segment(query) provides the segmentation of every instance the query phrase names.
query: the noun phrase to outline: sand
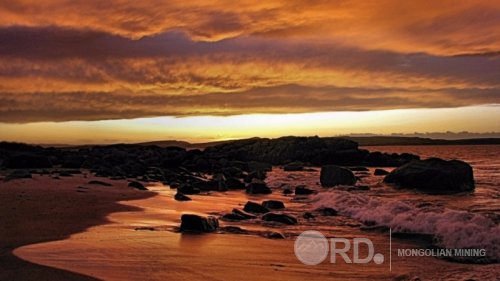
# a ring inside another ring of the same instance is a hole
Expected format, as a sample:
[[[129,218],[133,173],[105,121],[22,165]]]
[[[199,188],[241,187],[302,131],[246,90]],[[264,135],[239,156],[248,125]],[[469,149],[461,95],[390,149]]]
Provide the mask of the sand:
[[[299,262],[293,253],[294,235],[311,227],[305,224],[283,228],[257,223],[232,223],[222,222],[222,226],[237,225],[258,234],[271,230],[284,231],[290,238],[283,240],[268,239],[257,235],[247,235],[223,233],[196,234],[182,234],[175,231],[182,213],[216,214],[242,205],[248,200],[260,201],[270,198],[283,200],[290,209],[304,208],[303,203],[292,203],[290,198],[277,193],[270,196],[248,196],[240,191],[193,196],[193,201],[179,202],[172,199],[174,192],[161,185],[148,185],[149,191],[139,191],[128,188],[126,181],[101,180],[113,183],[112,188],[85,184],[91,179],[78,175],[55,181],[46,176],[37,176],[33,179],[11,181],[0,185],[0,200],[1,222],[0,239],[2,243],[0,280],[336,280],[391,280],[395,278],[431,277],[445,269],[448,276],[483,276],[483,281],[492,278],[491,273],[499,268],[495,265],[463,265],[432,258],[409,258],[393,260],[391,273],[388,264],[376,265],[372,263],[365,265],[347,264],[343,262],[333,264],[326,262],[316,266],[307,266]],[[382,234],[362,232],[357,228],[340,227],[336,233],[341,237],[355,237],[359,234],[372,239],[382,254],[389,256],[388,248],[389,238]],[[415,247],[410,242],[394,241],[400,247]]]

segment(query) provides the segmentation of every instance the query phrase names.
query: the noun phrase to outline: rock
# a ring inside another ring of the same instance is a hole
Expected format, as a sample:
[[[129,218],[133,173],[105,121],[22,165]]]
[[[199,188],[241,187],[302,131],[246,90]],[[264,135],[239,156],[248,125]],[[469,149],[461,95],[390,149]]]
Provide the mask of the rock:
[[[13,169],[21,169],[42,168],[50,168],[53,166],[51,161],[49,157],[40,155],[26,154],[19,154],[21,155],[16,155],[9,158],[8,159],[5,164],[6,168]]]
[[[249,232],[239,227],[235,226],[227,226],[225,227],[221,227],[220,230],[224,232],[236,234],[246,234]]]
[[[320,177],[320,182],[323,187],[331,187],[339,185],[353,185],[356,183],[356,179],[353,173],[349,170],[338,166],[332,165],[326,165],[321,168]]]
[[[180,201],[191,201],[192,199],[184,194],[180,192],[177,192],[174,197],[175,200]]]
[[[284,224],[291,225],[297,224],[298,220],[294,217],[286,214],[274,213],[268,213],[262,216],[262,220],[266,221],[282,223]]]
[[[229,221],[236,221],[244,220],[248,219],[239,214],[235,213],[227,213],[222,216],[221,219]]]
[[[329,207],[324,207],[326,208],[322,208],[318,210],[321,214],[321,215],[326,216],[335,216],[339,213],[336,212],[338,211],[334,209]]]
[[[298,195],[308,195],[314,193],[314,190],[310,189],[307,188],[307,187],[300,185],[295,188],[295,194]]]
[[[232,189],[238,190],[245,189],[245,184],[237,178],[233,177],[228,177],[226,181],[227,188],[231,190]]]
[[[303,218],[308,219],[313,219],[315,216],[310,212],[306,212],[303,214]]]
[[[375,169],[374,174],[376,176],[386,175],[390,173],[389,172],[383,169]]]
[[[137,181],[132,181],[130,182],[129,182],[128,186],[139,190],[148,190],[143,184]]]
[[[293,162],[284,166],[283,169],[285,171],[303,171],[304,169],[304,164],[301,162]]]
[[[251,183],[247,186],[246,191],[247,193],[252,194],[268,194],[272,193],[271,189],[268,187],[264,181],[256,179],[253,179]]]
[[[416,160],[395,169],[384,178],[384,182],[392,183],[404,188],[415,188],[430,193],[445,194],[468,191],[474,190],[475,186],[472,167],[468,164],[462,161],[456,160],[452,160],[448,161],[437,158],[432,158],[424,160]]]
[[[272,165],[268,163],[255,161],[252,161],[248,162],[248,170],[252,172],[253,171],[267,172],[272,170]]]
[[[180,187],[180,184],[177,182],[173,182],[169,184],[170,189],[176,189]]]
[[[266,235],[267,238],[272,239],[284,239],[286,238],[285,235],[279,232],[278,232],[272,231],[274,232],[268,232]]]
[[[268,213],[270,210],[267,208],[257,203],[250,201],[249,201],[245,204],[244,209],[244,211],[252,213]]]
[[[178,192],[182,192],[181,193],[190,195],[194,194],[198,194],[200,193],[200,189],[196,188],[189,184],[185,184],[178,187]]]
[[[267,200],[262,202],[262,206],[263,206],[269,209],[284,209],[285,207],[284,203],[280,201],[276,200]]]
[[[266,172],[264,171],[252,171],[246,175],[244,180],[246,183],[250,183],[254,179],[264,180],[266,177]]]
[[[204,217],[198,215],[190,214],[182,214],[181,219],[180,232],[212,232],[216,230],[219,226],[218,219],[212,216]]]
[[[92,180],[88,182],[88,184],[93,185],[109,186],[112,186],[112,184],[105,182],[97,180]]]
[[[289,189],[290,188],[287,188],[283,189],[283,194],[286,195],[293,194],[293,190]]]
[[[235,207],[232,211],[232,213],[237,214],[244,217],[246,219],[255,219],[257,216],[254,215],[238,209],[236,208]]]
[[[16,170],[12,172],[5,177],[4,181],[8,181],[16,179],[28,179],[32,178],[32,174],[29,171],[25,170]]]

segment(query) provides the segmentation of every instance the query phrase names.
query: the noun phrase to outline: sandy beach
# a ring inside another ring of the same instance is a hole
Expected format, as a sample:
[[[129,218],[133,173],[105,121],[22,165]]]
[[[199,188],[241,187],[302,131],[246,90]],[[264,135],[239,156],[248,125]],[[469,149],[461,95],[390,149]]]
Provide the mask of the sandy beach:
[[[46,176],[36,176],[32,179],[9,181],[0,187],[2,215],[2,225],[10,226],[2,229],[2,266],[0,280],[257,280],[298,280],[418,280],[431,280],[439,270],[443,280],[470,278],[477,280],[493,280],[499,265],[464,265],[433,258],[397,258],[392,260],[392,272],[387,264],[377,265],[373,263],[362,265],[347,264],[342,261],[335,264],[325,262],[315,266],[303,265],[294,254],[294,241],[297,234],[314,226],[303,223],[299,226],[281,226],[257,223],[221,222],[221,232],[205,234],[182,234],[177,231],[182,213],[219,214],[242,205],[247,201],[273,198],[283,200],[290,212],[300,211],[308,207],[302,202],[292,202],[294,198],[277,193],[267,196],[250,196],[240,191],[232,191],[207,195],[192,195],[193,201],[179,202],[173,199],[174,191],[161,184],[150,184],[147,191],[138,191],[127,187],[127,181],[87,177],[77,175],[56,180]],[[388,258],[389,238],[384,234],[361,231],[358,227],[335,226],[324,225],[322,230],[333,232],[336,237],[366,237],[374,241],[376,248]],[[249,230],[249,234],[224,233],[224,226],[237,226]],[[263,236],[269,231],[281,231],[288,237],[283,240],[269,239]],[[410,241],[395,240],[392,247],[408,248],[415,247]],[[88,184],[92,178],[111,183],[110,187]]]

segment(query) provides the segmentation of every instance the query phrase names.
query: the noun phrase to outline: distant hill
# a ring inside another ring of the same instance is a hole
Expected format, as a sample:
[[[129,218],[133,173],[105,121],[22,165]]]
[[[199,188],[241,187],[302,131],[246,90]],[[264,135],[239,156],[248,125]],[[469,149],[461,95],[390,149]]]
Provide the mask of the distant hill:
[[[383,136],[339,136],[338,138],[343,138],[357,142],[361,146],[368,146],[411,145],[477,145],[500,144],[500,138],[476,138],[452,140],[436,139],[417,137],[384,136]],[[192,143],[184,141],[170,140],[165,140],[163,141],[156,141],[137,143],[135,144],[144,146],[153,145],[161,147],[170,147],[174,146],[184,148],[189,150],[194,149],[200,149],[202,150],[206,148],[232,142],[239,140],[230,140],[209,142],[197,143]],[[68,145],[58,144],[51,145],[43,144],[42,147],[76,148],[81,148],[97,146],[99,145]]]
[[[139,145],[155,145],[161,147],[168,147],[175,146],[184,148],[189,150],[190,149],[203,149],[207,147],[214,146],[221,144],[228,143],[226,142],[231,142],[231,140],[225,141],[206,142],[202,143],[190,143],[185,141],[167,140],[165,141],[156,141],[140,143],[136,143]]]
[[[388,136],[358,137],[344,136],[344,138],[355,141],[361,146],[374,146],[397,145],[475,145],[496,144],[500,144],[500,138],[484,138],[466,139],[452,140],[436,139],[416,137],[400,137]]]

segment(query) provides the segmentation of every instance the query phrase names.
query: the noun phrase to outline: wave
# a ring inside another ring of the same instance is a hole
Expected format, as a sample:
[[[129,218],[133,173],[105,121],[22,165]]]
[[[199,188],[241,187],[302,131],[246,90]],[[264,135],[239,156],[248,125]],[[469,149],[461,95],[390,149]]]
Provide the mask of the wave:
[[[437,245],[446,248],[464,248],[485,249],[488,256],[496,260],[500,260],[500,226],[488,217],[463,211],[447,209],[427,208],[420,208],[401,201],[387,201],[360,194],[355,194],[343,191],[331,191],[318,194],[312,198],[314,209],[329,207],[336,209],[340,214],[354,218],[364,222],[369,222],[389,227],[395,232],[418,233],[433,235],[437,240]]]

